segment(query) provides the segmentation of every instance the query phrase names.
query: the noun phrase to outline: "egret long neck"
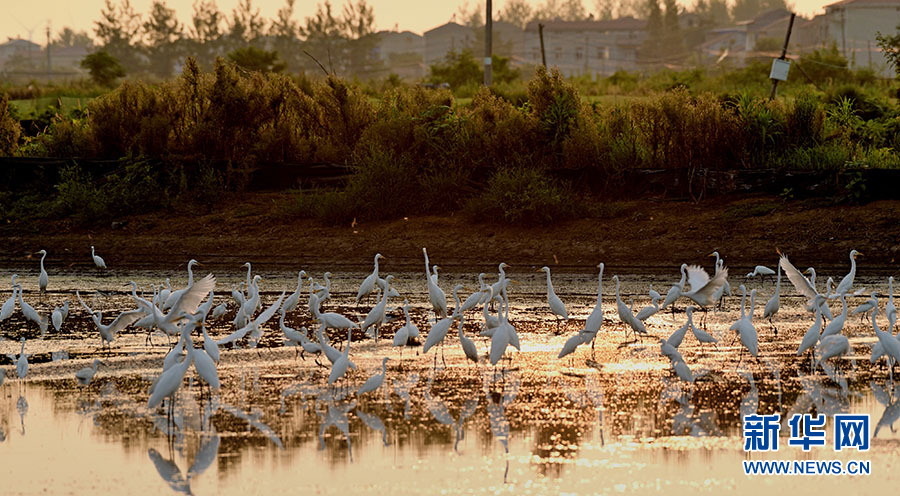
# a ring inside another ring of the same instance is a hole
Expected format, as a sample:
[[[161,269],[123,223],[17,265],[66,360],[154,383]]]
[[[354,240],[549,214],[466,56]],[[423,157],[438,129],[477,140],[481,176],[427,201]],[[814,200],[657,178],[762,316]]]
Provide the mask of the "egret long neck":
[[[602,286],[603,268],[601,267],[598,277],[597,303],[598,305],[601,304],[602,298]]]

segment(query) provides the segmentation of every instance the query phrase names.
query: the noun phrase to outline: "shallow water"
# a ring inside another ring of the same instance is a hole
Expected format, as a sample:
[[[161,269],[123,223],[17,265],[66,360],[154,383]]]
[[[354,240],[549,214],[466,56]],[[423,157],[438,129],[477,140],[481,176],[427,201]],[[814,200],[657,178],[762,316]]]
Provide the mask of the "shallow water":
[[[389,342],[400,320],[385,325],[378,345],[355,334],[350,356],[360,369],[330,388],[326,383],[329,370],[284,345],[276,318],[269,322],[258,349],[223,349],[218,371],[223,388],[210,400],[192,368],[177,397],[172,427],[163,408],[147,409],[147,389],[160,370],[168,338],[156,333],[150,346],[145,332],[128,330],[118,335],[110,352],[100,350],[98,334],[71,293],[77,288],[90,306],[104,309],[104,322],[133,305],[124,294],[127,279],[114,277],[51,277],[51,292],[37,308],[44,313],[66,298],[72,298],[72,310],[60,334],[51,329],[42,340],[37,326],[23,321],[20,313],[0,324],[2,353],[19,353],[18,337],[27,336],[26,353],[32,354],[27,380],[18,381],[8,358],[2,358],[7,377],[0,391],[0,476],[15,483],[7,493],[110,492],[258,493],[312,490],[323,493],[533,493],[704,492],[780,490],[869,493],[897,482],[895,461],[900,439],[889,422],[900,413],[885,367],[868,363],[869,349],[876,339],[869,324],[851,316],[844,330],[854,347],[852,357],[837,362],[838,371],[826,376],[821,367],[811,374],[809,357],[795,357],[798,340],[813,321],[790,286],[782,285],[781,309],[774,322],[779,332],[758,317],[775,284],[757,281],[756,327],[760,335],[760,360],[748,359],[726,328],[739,317],[739,298],[729,298],[725,311],[708,313],[706,329],[721,340],[717,346],[699,345],[689,333],[679,350],[697,378],[693,385],[678,381],[652,336],[633,343],[618,320],[610,271],[604,279],[604,325],[593,352],[583,345],[571,358],[556,359],[558,351],[591,310],[596,294],[596,277],[554,273],[554,287],[575,319],[559,328],[547,310],[543,274],[513,274],[511,320],[521,336],[522,352],[512,351],[499,367],[465,362],[453,327],[443,348],[421,356],[421,348],[392,349]],[[748,455],[742,450],[741,415],[756,413],[870,413],[874,437],[869,452],[833,451],[830,445],[807,452],[786,445],[788,427],[783,423],[780,452]],[[744,476],[740,462],[745,459],[872,460],[872,475],[829,477]],[[336,274],[329,310],[358,319],[369,307],[353,305],[354,287],[365,274]],[[422,274],[399,274],[396,287],[416,308],[413,316],[424,337],[429,327]],[[647,304],[647,283],[663,293],[678,277],[623,275],[623,298],[635,298],[635,311]],[[264,307],[297,283],[289,274],[263,274]],[[651,316],[647,326],[653,336],[666,337],[684,323],[684,313]],[[354,391],[381,366],[381,356],[391,356],[383,388],[358,398]],[[105,361],[90,386],[78,386],[73,374],[97,356]],[[483,355],[489,343],[477,336],[481,314],[468,316],[464,329]],[[219,278],[217,301],[245,277],[238,273]],[[294,328],[311,325],[304,301],[286,322]],[[218,338],[230,332],[233,310],[209,329]],[[457,280],[475,289],[477,281],[441,274],[441,285],[448,293]],[[135,277],[142,286],[163,281],[164,274],[142,273]],[[26,301],[37,302],[31,275],[26,276]],[[858,279],[857,285],[886,292],[882,284]],[[183,286],[185,278],[179,273],[171,283]],[[853,298],[851,309],[866,299]]]

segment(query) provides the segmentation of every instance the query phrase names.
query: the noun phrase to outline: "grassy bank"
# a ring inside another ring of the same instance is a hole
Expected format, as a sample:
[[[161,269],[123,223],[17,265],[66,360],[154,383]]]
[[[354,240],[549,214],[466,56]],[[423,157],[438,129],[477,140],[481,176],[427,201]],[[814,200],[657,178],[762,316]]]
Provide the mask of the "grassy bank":
[[[352,164],[355,170],[344,189],[299,190],[289,215],[319,218],[327,222],[401,217],[407,213],[462,211],[472,218],[508,222],[546,222],[597,213],[598,200],[629,197],[623,174],[632,168],[694,168],[698,169],[900,167],[900,114],[885,85],[867,83],[851,72],[821,89],[794,84],[789,96],[772,102],[757,93],[758,84],[743,84],[749,91],[709,93],[703,86],[724,76],[739,82],[748,72],[722,75],[667,73],[636,81],[621,74],[605,80],[606,94],[581,80],[565,80],[556,72],[538,68],[522,91],[510,83],[491,89],[478,88],[464,104],[452,92],[404,85],[383,89],[373,97],[372,89],[331,76],[319,81],[276,74],[246,73],[220,60],[212,72],[203,72],[189,60],[180,78],[154,85],[131,81],[90,101],[81,112],[55,114],[44,133],[22,140],[5,101],[0,112],[0,154],[122,159],[119,171],[97,179],[76,165],[64,171],[58,184],[45,186],[56,195],[3,192],[2,216],[71,216],[86,222],[188,202],[212,208],[221,194],[242,190],[257,163],[305,164],[318,162]]]

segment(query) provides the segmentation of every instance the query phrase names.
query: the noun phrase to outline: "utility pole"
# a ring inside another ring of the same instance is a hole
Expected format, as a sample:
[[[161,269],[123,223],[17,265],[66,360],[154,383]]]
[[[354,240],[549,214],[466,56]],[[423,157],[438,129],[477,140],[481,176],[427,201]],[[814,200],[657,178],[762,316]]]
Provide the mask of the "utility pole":
[[[484,67],[484,85],[489,87],[492,83],[492,0],[486,0],[485,42]]]
[[[796,15],[792,11],[781,55],[779,58],[781,60],[786,60],[786,54],[791,34],[793,25]],[[773,83],[772,88],[770,95],[770,100],[774,99],[775,97],[778,83],[778,79],[772,79]]]
[[[48,83],[50,79],[52,71],[51,66],[51,31],[50,22],[48,21],[46,32],[47,46],[46,44],[47,64],[47,71]]]
[[[542,65],[546,69],[547,65],[546,61],[544,41],[543,32],[544,25],[541,23],[538,24],[539,31],[540,45]]]

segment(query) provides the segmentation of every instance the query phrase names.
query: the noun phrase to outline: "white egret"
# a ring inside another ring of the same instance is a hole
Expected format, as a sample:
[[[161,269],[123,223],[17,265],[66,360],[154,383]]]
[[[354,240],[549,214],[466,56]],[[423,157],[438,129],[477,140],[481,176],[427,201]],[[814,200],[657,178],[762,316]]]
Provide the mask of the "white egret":
[[[424,344],[423,353],[427,353],[429,349],[438,344],[443,342],[451,326],[458,315],[454,312],[450,317],[445,317],[434,324],[429,331]],[[453,293],[457,304],[456,308],[459,308],[458,290],[464,287],[459,283],[454,289]]]
[[[24,379],[26,377],[28,369],[28,357],[31,356],[24,353],[26,339],[24,336],[20,338],[21,347],[18,356],[14,353],[7,354],[7,357],[15,364],[17,377],[20,379]]]
[[[737,332],[740,338],[741,343],[755,358],[758,354],[758,335],[752,320],[755,304],[756,289],[751,292],[751,302],[749,312],[745,312],[746,288],[741,284],[742,297],[741,312],[741,318],[733,324],[729,329]]]
[[[333,364],[328,380],[328,385],[331,385],[339,379],[344,376],[350,364],[349,355],[349,351],[351,346],[352,334],[352,329],[348,329],[348,335],[347,344],[341,356]]]
[[[15,310],[15,306],[17,298],[17,294],[19,286],[14,284],[11,296],[4,303],[0,309],[0,321],[6,320],[8,318],[13,314]],[[13,278],[17,277],[14,274]]]
[[[382,298],[372,309],[367,315],[360,329],[369,336],[373,336],[377,345],[379,330],[385,319],[390,286],[393,279],[393,275],[388,275],[385,280],[385,288],[382,292]],[[375,326],[374,332],[371,332],[371,326]]]
[[[39,290],[41,297],[43,296],[46,291],[48,284],[48,275],[45,269],[44,265],[44,261],[47,255],[47,251],[42,249],[36,253],[41,254],[40,265],[40,271],[38,283],[39,285]]]
[[[480,285],[479,290],[475,291],[469,295],[456,312],[460,314],[460,315],[474,308],[485,299],[487,290],[488,292],[489,290],[483,280],[486,275],[485,273],[480,273],[478,277]]]
[[[367,296],[375,290],[376,284],[379,278],[379,259],[384,257],[379,253],[377,253],[374,258],[374,271],[366,277],[360,286],[356,298],[356,303],[358,306],[363,297]]]
[[[358,324],[351,321],[342,315],[331,312],[321,313],[319,309],[319,299],[317,295],[313,294],[310,297],[310,306],[313,315],[316,320],[325,324],[326,328],[346,329],[358,327]]]
[[[594,342],[603,322],[602,297],[602,283],[604,263],[600,263],[596,266],[599,270],[598,279],[597,299],[595,305],[585,323],[583,330],[581,331],[583,343],[591,342],[592,354],[594,349]]]
[[[677,360],[672,362],[673,368],[677,376],[682,380],[689,383],[692,383],[694,379],[691,371],[687,365],[684,360]]]
[[[682,295],[688,297],[705,310],[716,302],[713,298],[716,292],[725,284],[728,274],[728,268],[724,267],[711,278],[709,276],[704,269],[696,265],[691,265],[686,268],[687,281],[690,286],[690,291],[686,292],[682,292]]]
[[[489,357],[492,365],[496,365],[505,353],[508,346],[513,343],[513,338],[512,334],[515,330],[508,321],[509,306],[507,294],[503,288],[501,298],[501,306],[498,312],[500,319],[499,325],[495,328],[492,337]],[[507,309],[504,315],[504,305]]]
[[[683,291],[686,280],[686,274],[687,264],[682,264],[680,268],[681,278],[679,283],[672,286],[668,291],[662,305],[660,307],[661,311],[670,305],[673,305],[672,313],[674,314],[674,304],[681,295]]]
[[[840,294],[840,298],[842,302],[842,313],[833,319],[828,324],[822,332],[822,338],[827,336],[839,334],[842,330],[845,324],[848,314],[848,308],[845,294]]]
[[[155,382],[152,392],[148,400],[148,408],[152,409],[159,405],[164,398],[170,397],[170,405],[174,406],[175,395],[180,388],[185,374],[187,370],[193,361],[194,355],[194,347],[189,343],[186,344],[187,353],[183,360],[179,363],[162,372]],[[190,332],[195,324],[191,325],[186,325],[182,332],[183,340],[188,342]]]
[[[384,357],[382,361],[381,374],[376,373],[369,377],[365,382],[357,391],[357,397],[376,390],[381,387],[384,381],[386,373],[386,363],[389,359],[389,357]]]
[[[491,306],[486,303],[483,306],[484,328],[479,335],[481,336],[492,337],[495,330],[500,324],[499,311],[497,316],[491,315],[489,308]],[[493,301],[493,295],[491,294],[488,301]],[[489,290],[492,294],[492,287],[489,286]]]
[[[213,320],[217,320],[224,316],[227,311],[227,306],[225,302],[223,302],[218,305],[212,310],[211,317]]]
[[[748,273],[745,277],[749,278],[757,276],[767,276],[774,275],[775,271],[765,266],[757,265],[752,272]]]
[[[572,353],[576,350],[579,345],[584,344],[586,338],[584,332],[580,331],[567,339],[559,353],[557,358],[562,358]]]
[[[306,275],[306,271],[302,270],[298,272],[298,281],[297,286],[295,292],[288,296],[284,303],[282,308],[287,312],[293,311],[297,307],[300,298],[302,294],[303,286],[303,279]]]
[[[641,309],[635,317],[641,321],[645,321],[651,316],[655,314],[659,311],[659,300],[661,299],[661,295],[657,292],[652,289],[652,283],[650,287],[649,295],[651,299],[651,304]]]
[[[216,363],[212,357],[203,349],[194,349],[192,344],[188,342],[187,346],[191,348],[192,350],[194,368],[203,381],[207,383],[211,391],[217,391],[221,388],[217,372]]]
[[[333,347],[325,340],[324,335],[325,325],[321,324],[316,330],[316,334],[322,351],[328,360],[333,364],[342,356],[342,352]],[[351,368],[355,368],[355,366],[351,364]]]
[[[631,309],[625,305],[620,296],[620,282],[618,276],[614,274],[613,279],[616,284],[616,298],[618,314],[621,322],[631,327],[634,333],[636,339],[639,333],[642,336],[648,333],[642,321],[636,319]],[[626,330],[626,337],[627,335],[627,328]]]
[[[182,289],[170,292],[163,304],[162,309],[166,310],[170,309],[181,296],[183,294],[193,285],[194,281],[192,267],[195,265],[201,265],[194,259],[190,259],[187,265],[188,277],[187,287]],[[192,313],[197,310],[195,309],[188,313]]]
[[[900,340],[889,332],[885,331],[881,331],[876,322],[877,309],[872,317],[873,328],[879,341],[879,345],[878,355],[887,354],[892,380],[893,362],[900,362]],[[872,362],[877,361],[876,350],[873,346],[872,357]]]
[[[894,303],[893,286],[893,276],[889,276],[889,287],[888,302],[885,311],[886,316],[889,322],[889,327],[892,328],[894,327],[897,319],[897,311],[896,307]]]
[[[851,353],[852,349],[847,337],[840,334],[835,334],[821,337],[819,345],[816,347],[819,354],[819,359],[817,363],[821,364],[830,358],[843,356],[843,355]]]
[[[850,252],[849,256],[851,264],[850,272],[842,279],[835,290],[835,294],[840,295],[846,295],[852,288],[856,273],[856,260],[857,256],[862,256],[863,254],[854,249]]]
[[[216,341],[217,346],[237,341],[241,339],[249,333],[250,335],[250,347],[255,348],[263,334],[263,330],[261,326],[266,322],[271,319],[281,306],[285,296],[285,292],[283,291],[277,301],[268,308],[247,325],[242,328],[235,331],[227,336]]]
[[[464,335],[464,316],[460,313],[459,318],[458,334],[461,346],[466,357],[468,359],[478,364],[478,352],[475,344],[471,339]]]
[[[797,351],[797,356],[803,355],[801,354],[811,348],[818,342],[823,325],[822,312],[821,310],[817,308],[815,314],[815,320],[812,326],[810,326],[802,338]],[[817,298],[822,298],[821,296],[817,296]]]
[[[86,367],[79,370],[75,373],[75,377],[79,384],[84,386],[89,385],[97,371],[98,367],[102,362],[98,359],[94,359],[92,366]]]
[[[853,310],[853,315],[861,314],[867,319],[870,313],[877,309],[877,292],[872,292],[871,297],[865,302]]]
[[[41,317],[35,309],[23,299],[23,291],[21,285],[18,285],[18,300],[19,306],[25,318],[37,324],[43,337],[49,323],[47,317]]]
[[[554,290],[551,279],[550,269],[547,265],[538,270],[538,272],[542,271],[545,272],[547,279],[547,292],[548,304],[552,313],[554,314],[557,322],[557,328],[560,324],[559,318],[562,318],[563,322],[567,323],[569,317],[568,316],[565,306]]]
[[[96,267],[100,269],[106,269],[107,267],[103,258],[95,254],[95,249],[93,245],[91,247],[91,252],[93,261]]]
[[[445,294],[432,278],[429,267],[429,261],[426,248],[423,247],[423,253],[425,258],[426,280],[429,297],[431,303],[435,314],[435,320],[447,317],[448,313],[446,298]]]
[[[410,338],[418,336],[418,329],[415,324],[411,322],[409,311],[409,304],[407,300],[404,300],[404,304],[402,308],[406,321],[406,324],[399,329],[395,334],[392,343],[394,347],[400,346],[405,348]],[[402,348],[401,349],[401,357],[402,355]]]
[[[332,272],[326,272],[322,275],[325,282],[325,285],[316,284],[314,288],[315,293],[318,298],[320,303],[330,300],[330,293],[332,282],[331,283]]]
[[[782,270],[779,262],[776,283],[776,288],[774,294],[767,302],[764,308],[763,318],[768,319],[774,330],[775,335],[777,335],[777,327],[772,322],[772,318],[778,311],[780,307],[780,285]]]
[[[101,348],[104,344],[109,349],[110,344],[115,338],[116,334],[146,315],[144,311],[138,309],[123,312],[116,317],[110,324],[106,325],[102,324],[102,311],[94,311],[91,316],[99,332],[101,339]]]
[[[203,339],[203,347],[205,352],[214,362],[218,364],[220,359],[220,351],[217,344],[213,338],[209,335],[205,325],[205,323],[201,322],[201,328]]]

